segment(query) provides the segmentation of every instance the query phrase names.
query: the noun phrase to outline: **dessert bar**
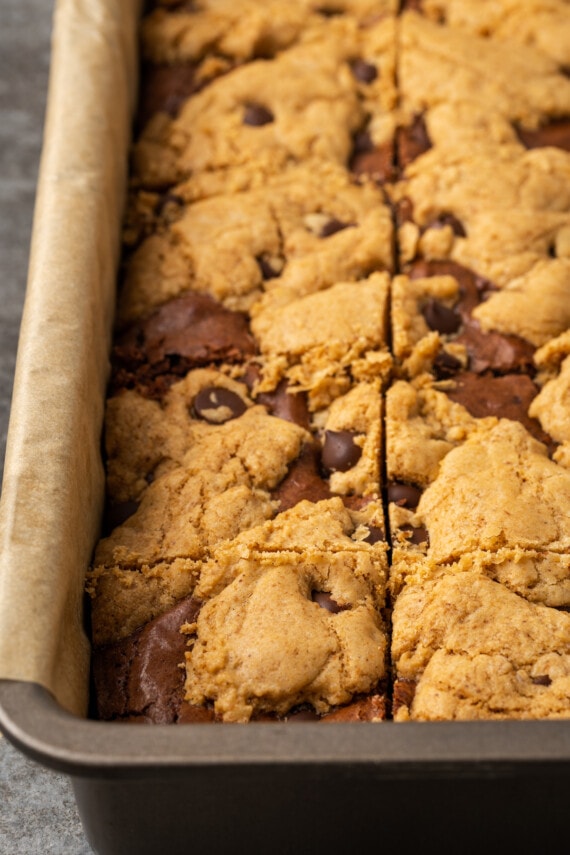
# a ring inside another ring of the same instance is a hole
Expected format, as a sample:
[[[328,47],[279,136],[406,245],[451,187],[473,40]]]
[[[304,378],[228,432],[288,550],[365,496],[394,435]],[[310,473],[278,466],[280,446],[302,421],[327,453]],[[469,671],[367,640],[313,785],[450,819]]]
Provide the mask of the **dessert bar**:
[[[141,22],[141,84],[135,121],[105,422],[106,510],[87,583],[93,651],[91,716],[104,720],[151,723],[404,721],[570,717],[570,197],[570,4],[564,0],[417,0],[256,2],[245,0],[162,1],[146,9]]]

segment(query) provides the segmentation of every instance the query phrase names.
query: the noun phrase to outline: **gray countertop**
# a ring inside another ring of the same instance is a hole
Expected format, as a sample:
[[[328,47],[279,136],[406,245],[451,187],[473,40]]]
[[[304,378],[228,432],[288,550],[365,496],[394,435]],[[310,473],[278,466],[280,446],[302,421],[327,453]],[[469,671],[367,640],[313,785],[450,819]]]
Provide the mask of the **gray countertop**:
[[[20,319],[24,296],[35,192],[41,146],[50,53],[50,38],[53,0],[0,0],[1,21],[0,28],[0,479],[2,474]],[[29,761],[0,736],[0,853],[8,855],[37,855],[42,852],[57,855],[88,855],[93,851],[85,840],[69,780]]]

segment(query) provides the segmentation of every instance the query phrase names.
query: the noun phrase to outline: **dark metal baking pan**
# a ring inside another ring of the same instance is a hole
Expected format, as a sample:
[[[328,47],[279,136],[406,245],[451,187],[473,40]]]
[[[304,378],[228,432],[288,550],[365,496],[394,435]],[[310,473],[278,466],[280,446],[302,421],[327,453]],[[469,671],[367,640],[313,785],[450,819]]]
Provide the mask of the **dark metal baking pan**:
[[[430,844],[446,851],[469,852],[485,847],[521,847],[522,852],[559,846],[566,836],[570,777],[570,726],[564,722],[542,721],[525,722],[281,724],[150,726],[87,721],[61,710],[46,690],[29,682],[0,681],[0,726],[14,745],[38,762],[71,776],[87,839],[99,855],[144,855],[157,852],[278,853],[323,851],[342,853],[364,845],[410,852]]]

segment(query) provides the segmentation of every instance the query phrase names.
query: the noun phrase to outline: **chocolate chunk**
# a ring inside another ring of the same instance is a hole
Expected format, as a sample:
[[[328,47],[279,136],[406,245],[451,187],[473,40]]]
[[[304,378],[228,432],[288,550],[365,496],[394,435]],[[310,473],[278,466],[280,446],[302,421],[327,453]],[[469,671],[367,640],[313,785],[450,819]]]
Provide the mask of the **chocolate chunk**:
[[[419,502],[422,492],[419,488],[413,485],[401,482],[391,482],[387,487],[387,497],[388,501],[410,509],[415,509]]]
[[[411,279],[443,275],[450,275],[457,279],[459,286],[459,298],[454,308],[461,318],[462,329],[455,339],[455,343],[465,345],[469,358],[469,369],[477,373],[482,373],[490,370],[500,374],[519,372],[534,373],[534,346],[517,336],[482,330],[479,323],[472,316],[473,309],[497,289],[490,281],[471,270],[451,261],[435,261],[417,260],[410,268],[408,272]]]
[[[319,455],[318,446],[314,444],[306,444],[303,449],[298,459],[291,464],[288,473],[280,484],[272,492],[272,497],[279,501],[279,512],[286,510],[303,500],[315,502],[330,498],[332,494],[328,486],[319,473],[318,461]]]
[[[186,638],[180,631],[181,625],[195,621],[201,605],[198,601],[190,597],[181,601],[166,613],[154,619],[126,639],[94,650],[93,655],[93,678],[95,705],[97,717],[104,720],[123,720],[156,723],[172,723],[182,720],[180,716],[184,704],[183,699],[185,674],[179,666],[183,661],[186,649]]]
[[[250,103],[245,106],[243,118],[244,124],[255,127],[259,127],[274,122],[274,116],[272,112],[261,104]]]
[[[517,134],[523,145],[528,149],[549,146],[557,147],[570,152],[570,118],[565,118],[553,121],[537,129],[525,129],[520,127],[516,128]]]
[[[461,361],[444,350],[440,350],[436,356],[433,363],[433,371],[437,380],[442,380],[451,378],[462,369],[462,365]]]
[[[406,127],[399,128],[396,133],[396,146],[397,162],[400,169],[404,169],[419,156],[431,148],[432,144],[428,134],[424,119],[422,115],[416,115],[413,120],[412,124]]]
[[[351,68],[355,78],[361,83],[368,84],[374,81],[378,75],[378,71],[375,65],[372,64],[361,59],[356,59],[351,64]]]
[[[294,393],[288,392],[288,386],[286,381],[281,381],[275,390],[269,393],[262,393],[257,396],[256,401],[265,406],[270,414],[294,423],[299,425],[307,430],[310,428],[310,418],[306,393],[300,392]]]
[[[349,163],[349,168],[357,177],[364,176],[368,177],[379,183],[395,178],[394,149],[392,141],[380,146],[375,147],[368,134],[365,132],[355,137],[353,151]]]
[[[461,318],[459,314],[439,301],[431,298],[422,309],[422,313],[430,329],[447,335],[452,334],[458,330],[461,324]]]
[[[330,236],[351,226],[351,224],[342,222],[338,219],[332,218],[322,228],[320,233],[320,237],[325,238]]]
[[[429,545],[429,536],[425,527],[415,527],[410,524],[405,524],[401,526],[401,530],[407,534],[407,541],[415,545],[420,545],[425,543]]]
[[[347,610],[350,606],[342,606],[337,603],[329,592],[313,590],[311,593],[311,597],[312,601],[318,604],[322,608],[334,614]]]
[[[241,416],[247,409],[245,402],[239,395],[223,387],[208,387],[200,391],[193,400],[193,410],[197,416],[213,424],[220,424]]]
[[[242,362],[256,350],[245,313],[228,310],[209,295],[190,293],[165,303],[146,319],[131,326],[119,336],[112,353],[113,374],[111,380],[111,394],[122,388],[136,388],[144,395],[158,398],[177,380],[193,368],[224,362]]]
[[[358,462],[362,453],[362,448],[355,443],[354,439],[356,434],[350,431],[338,431],[326,430],[321,458],[322,464],[326,472],[330,474],[335,471],[345,472],[354,467]]]

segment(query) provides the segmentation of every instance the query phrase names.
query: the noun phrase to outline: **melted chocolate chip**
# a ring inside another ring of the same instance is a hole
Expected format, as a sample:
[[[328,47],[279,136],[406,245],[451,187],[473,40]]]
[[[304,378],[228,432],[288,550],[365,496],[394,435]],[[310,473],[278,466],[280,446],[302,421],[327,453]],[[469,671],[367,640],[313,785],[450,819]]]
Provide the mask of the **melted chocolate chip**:
[[[415,486],[401,482],[391,482],[387,488],[387,497],[388,501],[410,509],[415,509],[419,502],[422,492],[420,489]]]
[[[322,464],[327,473],[338,471],[342,472],[347,471],[356,465],[360,458],[362,453],[362,448],[354,442],[355,434],[350,431],[336,431],[326,430],[321,458]]]
[[[256,401],[266,407],[270,414],[294,423],[299,425],[307,430],[310,430],[310,418],[306,393],[302,392],[292,393],[288,391],[287,381],[282,381],[273,392],[258,394]]]
[[[274,116],[272,112],[262,105],[251,103],[245,106],[243,118],[244,124],[255,127],[259,127],[274,122]]]
[[[401,530],[406,533],[408,542],[416,545],[420,545],[425,543],[429,545],[429,536],[425,527],[415,527],[410,524],[405,524],[401,526]]]
[[[244,413],[247,408],[245,403],[239,395],[223,387],[208,387],[200,391],[194,399],[193,410],[198,417],[213,424],[220,424],[240,416]]]
[[[342,222],[338,219],[332,218],[322,228],[320,233],[320,237],[325,238],[330,236],[351,226],[351,224]]]
[[[361,83],[368,84],[374,81],[378,75],[378,71],[375,65],[372,64],[361,59],[356,59],[351,64],[351,68],[355,78]]]
[[[448,307],[439,301],[431,298],[422,309],[422,313],[426,322],[430,329],[443,334],[452,334],[458,331],[461,324],[461,317],[455,310]]]
[[[336,614],[349,608],[348,606],[339,605],[333,598],[329,592],[314,590],[311,593],[311,597],[312,601],[318,604],[322,608],[334,614]]]
[[[303,499],[313,502],[317,502],[326,499],[331,498],[332,494],[328,486],[319,473],[318,461],[319,451],[316,444],[308,444],[303,447],[301,454],[297,460],[292,463],[287,474],[283,480],[272,492],[272,497],[279,502],[279,512],[283,511],[294,506]]]
[[[444,350],[440,350],[436,356],[433,363],[433,371],[437,380],[449,379],[455,375],[462,369],[462,365],[461,361]]]

